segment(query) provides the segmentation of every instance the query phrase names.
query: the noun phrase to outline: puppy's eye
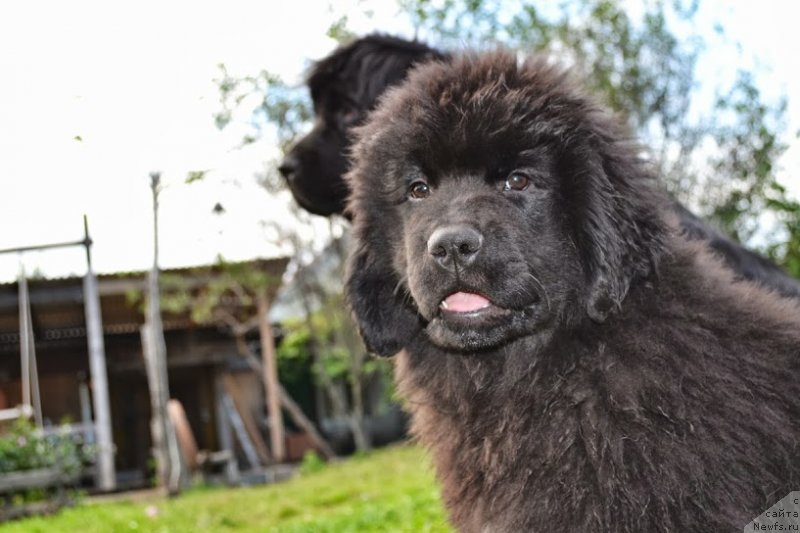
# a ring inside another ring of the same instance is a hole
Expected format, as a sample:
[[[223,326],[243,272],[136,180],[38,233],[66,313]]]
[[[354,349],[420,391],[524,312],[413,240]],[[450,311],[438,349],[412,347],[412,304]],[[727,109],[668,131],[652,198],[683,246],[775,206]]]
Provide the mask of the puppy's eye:
[[[415,199],[420,199],[427,198],[430,194],[430,188],[427,183],[421,181],[417,181],[412,183],[409,189],[409,197]]]
[[[513,171],[507,178],[504,184],[504,190],[507,191],[511,190],[520,191],[524,190],[528,187],[530,183],[530,179],[527,175],[523,173],[518,171]]]

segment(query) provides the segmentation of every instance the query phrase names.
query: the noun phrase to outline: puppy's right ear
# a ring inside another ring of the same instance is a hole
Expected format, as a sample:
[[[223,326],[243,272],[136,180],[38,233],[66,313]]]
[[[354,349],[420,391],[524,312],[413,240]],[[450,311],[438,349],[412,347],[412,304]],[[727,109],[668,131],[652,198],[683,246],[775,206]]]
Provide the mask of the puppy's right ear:
[[[359,242],[355,251],[351,254],[346,275],[346,295],[351,308],[368,351],[383,356],[392,356],[405,347],[409,339],[421,331],[420,319],[409,297],[404,296],[391,266],[390,254],[376,254],[366,242]],[[382,248],[386,246],[385,242],[376,245]]]

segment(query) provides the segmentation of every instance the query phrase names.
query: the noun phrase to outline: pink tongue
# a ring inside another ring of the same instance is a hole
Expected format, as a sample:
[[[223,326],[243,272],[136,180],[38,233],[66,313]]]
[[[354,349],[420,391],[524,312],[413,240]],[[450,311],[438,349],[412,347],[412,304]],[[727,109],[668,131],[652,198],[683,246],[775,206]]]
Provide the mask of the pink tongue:
[[[448,311],[465,313],[479,310],[491,305],[490,301],[483,297],[477,294],[461,292],[457,292],[447,297],[442,303],[441,307]]]

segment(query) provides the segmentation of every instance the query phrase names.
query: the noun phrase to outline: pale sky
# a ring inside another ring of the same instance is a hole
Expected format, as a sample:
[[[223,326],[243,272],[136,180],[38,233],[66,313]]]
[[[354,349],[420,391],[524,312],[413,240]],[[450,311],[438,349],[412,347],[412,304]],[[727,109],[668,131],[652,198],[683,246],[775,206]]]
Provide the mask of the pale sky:
[[[0,249],[82,238],[82,214],[87,213],[94,242],[94,266],[100,273],[147,269],[152,260],[149,171],[160,170],[167,186],[161,198],[161,263],[164,268],[211,263],[219,253],[229,259],[264,257],[277,253],[261,229],[260,220],[288,220],[289,195],[271,196],[254,182],[253,174],[278,153],[269,139],[237,151],[244,125],[218,131],[212,117],[218,109],[217,64],[224,63],[232,75],[248,75],[265,68],[298,85],[310,61],[325,56],[336,44],[324,35],[332,20],[342,13],[350,14],[350,28],[361,34],[375,29],[412,37],[408,22],[397,16],[396,2],[337,1],[333,15],[324,1],[296,0],[289,2],[147,2],[0,2]],[[789,94],[791,132],[800,128],[800,77],[796,57],[796,21],[800,19],[800,3],[789,0],[765,2],[706,0],[699,20],[718,20],[731,38],[742,43],[745,60],[727,53],[701,66],[711,76],[730,76],[737,64],[762,66],[761,87],[770,94]],[[83,274],[85,267],[82,249],[25,254],[26,269],[40,269],[47,275]],[[793,138],[793,147],[783,162],[784,182],[800,194],[800,144]],[[20,259],[16,255],[0,256],[0,282],[15,277]],[[183,185],[187,171],[210,168],[210,176],[203,184]],[[228,210],[220,217],[210,212],[217,200]],[[366,9],[374,12],[371,19],[360,14]]]

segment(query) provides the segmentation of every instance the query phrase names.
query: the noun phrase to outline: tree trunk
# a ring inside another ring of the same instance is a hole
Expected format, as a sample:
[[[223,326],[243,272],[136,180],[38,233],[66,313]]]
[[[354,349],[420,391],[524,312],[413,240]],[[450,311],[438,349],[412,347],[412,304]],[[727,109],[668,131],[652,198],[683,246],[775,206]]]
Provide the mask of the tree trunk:
[[[345,343],[345,346],[351,354],[351,375],[349,380],[352,398],[351,427],[353,434],[355,446],[358,451],[365,452],[371,450],[371,438],[365,426],[363,391],[363,385],[362,381],[363,373],[363,352]]]
[[[371,440],[365,424],[363,398],[362,389],[360,380],[354,379],[351,382],[351,391],[353,399],[352,412],[350,418],[354,441],[357,450],[363,452],[371,450]]]

